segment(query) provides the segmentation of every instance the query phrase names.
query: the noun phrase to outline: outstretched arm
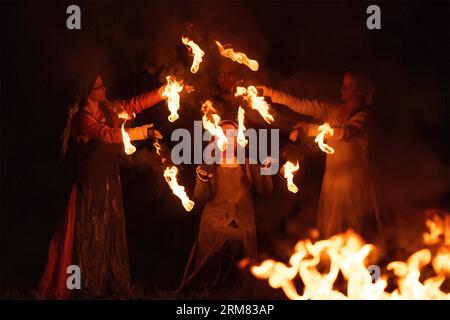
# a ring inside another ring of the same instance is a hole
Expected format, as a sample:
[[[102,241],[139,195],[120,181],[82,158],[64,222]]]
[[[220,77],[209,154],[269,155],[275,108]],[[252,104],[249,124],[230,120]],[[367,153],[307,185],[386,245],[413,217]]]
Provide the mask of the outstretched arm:
[[[274,103],[285,105],[293,111],[299,114],[310,116],[319,120],[325,120],[327,115],[326,116],[327,108],[327,103],[321,101],[315,100],[301,99],[288,94],[282,91],[275,90],[267,87],[261,86],[257,86],[258,89],[263,91],[263,96],[269,96]]]
[[[123,143],[122,128],[114,128],[98,121],[91,115],[83,112],[81,113],[75,116],[72,126],[73,130],[73,136],[81,141],[86,141],[92,139],[96,139],[108,143]],[[150,129],[154,125],[148,124],[139,127],[129,128],[124,128],[132,141],[139,140],[143,140],[148,138]],[[155,130],[158,134],[160,133]]]
[[[367,131],[367,111],[362,111],[357,113],[352,117],[341,125],[333,127],[334,134],[331,138],[338,140],[349,140],[355,137],[363,136]]]
[[[163,100],[162,94],[164,90],[164,86],[153,90],[133,98],[128,100],[119,100],[111,101],[111,106],[116,113],[121,113],[119,112],[126,111],[130,115],[135,114],[139,114],[144,110],[153,106]]]

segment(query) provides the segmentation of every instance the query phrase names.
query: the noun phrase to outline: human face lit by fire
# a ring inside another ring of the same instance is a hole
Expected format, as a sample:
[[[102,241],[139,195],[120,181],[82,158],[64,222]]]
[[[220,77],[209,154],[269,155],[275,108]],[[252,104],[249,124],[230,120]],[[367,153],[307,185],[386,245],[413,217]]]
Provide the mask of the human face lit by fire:
[[[103,80],[101,76],[97,76],[93,87],[91,90],[89,97],[89,99],[93,100],[98,102],[106,100],[106,88],[103,82]]]
[[[228,63],[223,63],[220,67],[218,77],[218,83],[220,88],[222,92],[228,94],[228,93],[232,93],[235,86],[238,81],[237,74],[236,76],[235,68],[232,64]]]
[[[361,101],[362,97],[362,94],[361,89],[358,83],[354,77],[350,74],[346,74],[343,79],[340,92],[341,94],[341,100],[344,102],[354,102]]]

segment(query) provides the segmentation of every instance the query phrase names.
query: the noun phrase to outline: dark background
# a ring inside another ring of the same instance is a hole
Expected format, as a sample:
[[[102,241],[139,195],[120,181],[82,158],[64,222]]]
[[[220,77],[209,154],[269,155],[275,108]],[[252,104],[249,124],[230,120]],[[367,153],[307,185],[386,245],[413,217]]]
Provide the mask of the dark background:
[[[379,198],[387,223],[396,239],[392,246],[404,247],[420,238],[424,209],[431,207],[449,208],[449,147],[447,133],[449,121],[449,5],[445,2],[380,2],[383,29],[370,31],[366,27],[366,8],[371,3],[349,2],[224,2],[146,2],[142,1],[76,2],[82,10],[82,31],[66,30],[66,7],[71,4],[58,1],[1,1],[1,78],[2,86],[1,121],[1,228],[0,281],[2,294],[11,295],[11,291],[32,289],[44,266],[49,241],[57,220],[64,208],[68,191],[63,162],[59,160],[59,135],[65,124],[66,107],[74,100],[73,88],[78,77],[93,70],[104,73],[110,98],[127,98],[160,85],[164,73],[172,72],[190,81],[199,89],[197,94],[212,94],[217,55],[212,39],[223,39],[260,62],[260,72],[247,75],[247,80],[267,84],[301,96],[334,100],[338,98],[340,81],[345,71],[356,68],[365,71],[373,80],[376,88],[370,127],[370,159]],[[122,175],[133,279],[138,283],[155,290],[166,290],[174,287],[178,282],[195,236],[200,210],[187,214],[161,183],[158,188],[158,178],[127,169]],[[196,77],[188,73],[190,60],[180,40],[188,22],[193,24],[195,41],[206,51],[205,61]],[[166,124],[167,110],[162,104],[144,113],[143,119],[151,121],[167,135],[179,124]],[[322,171],[310,172],[311,187],[304,185],[305,192],[318,196]],[[280,203],[267,207],[261,219],[273,219]],[[284,134],[298,117],[288,113],[292,121],[279,124]],[[183,180],[188,190],[192,190],[194,176],[184,175]],[[313,158],[321,167],[324,156],[319,153]],[[262,241],[270,242],[272,234],[264,234]],[[186,109],[184,113],[196,114],[198,110]],[[285,133],[280,144],[287,144]]]

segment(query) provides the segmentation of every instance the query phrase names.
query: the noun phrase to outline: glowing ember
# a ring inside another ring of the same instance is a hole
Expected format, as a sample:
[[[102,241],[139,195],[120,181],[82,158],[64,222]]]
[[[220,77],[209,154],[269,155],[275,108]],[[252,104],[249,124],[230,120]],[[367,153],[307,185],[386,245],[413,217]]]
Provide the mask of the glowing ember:
[[[127,155],[131,155],[132,154],[136,151],[136,147],[135,146],[131,144],[131,141],[128,133],[125,131],[124,126],[126,122],[129,118],[129,115],[124,111],[120,113],[119,112],[118,116],[120,119],[124,119],[124,121],[122,124],[121,129],[123,142],[124,146],[124,150]]]
[[[324,123],[323,125],[319,126],[318,130],[319,132],[315,139],[315,141],[318,145],[320,149],[324,152],[330,154],[334,154],[335,150],[324,142],[326,135],[333,136],[334,132],[334,131],[330,126],[328,123]]]
[[[253,71],[257,71],[259,69],[259,65],[258,61],[254,60],[248,58],[246,54],[240,52],[236,52],[231,48],[225,49],[219,41],[215,41],[219,49],[220,54],[223,56],[241,64],[244,64]]]
[[[442,291],[440,287],[449,276],[450,252],[448,245],[444,244],[434,257],[429,249],[422,249],[412,254],[406,262],[398,261],[391,262],[387,266],[387,270],[391,270],[396,278],[397,288],[390,292],[386,291],[388,276],[379,274],[379,278],[373,278],[367,265],[367,261],[371,253],[377,248],[370,244],[365,244],[361,237],[349,229],[346,233],[339,234],[325,240],[318,241],[314,243],[308,239],[299,241],[295,247],[295,251],[289,261],[289,265],[273,260],[265,260],[259,265],[251,266],[250,270],[252,274],[261,279],[267,279],[271,288],[281,288],[289,299],[450,299],[450,294]],[[430,261],[435,274],[425,279],[421,271]],[[293,281],[299,275],[304,287],[303,294],[299,294]],[[336,282],[340,273],[347,283],[343,286]]]
[[[258,92],[256,86],[250,86],[247,88],[237,86],[235,96],[243,96],[244,100],[248,101],[248,102],[252,109],[256,109],[261,115],[267,123],[271,124],[274,120],[273,116],[270,114],[269,109],[270,105],[266,102],[264,96],[258,96]]]
[[[292,162],[288,161],[287,161],[284,166],[284,176],[287,180],[287,186],[289,191],[293,193],[297,193],[299,191],[297,186],[293,183],[294,173],[295,172],[299,170],[299,166],[298,161],[295,166]]]
[[[155,148],[157,154],[160,155],[161,155],[160,152],[162,147],[161,146],[158,141],[155,141],[153,144],[153,145]]]
[[[168,118],[169,121],[172,122],[176,121],[179,117],[178,113],[177,113],[180,107],[180,97],[179,93],[183,90],[183,86],[182,82],[178,82],[175,77],[171,76],[166,76],[167,83],[163,92],[162,96],[167,98],[167,102],[168,108],[171,113]]]
[[[174,195],[181,199],[183,205],[186,211],[190,211],[192,210],[194,206],[194,201],[190,200],[185,191],[184,187],[179,185],[177,180],[178,168],[174,166],[170,166],[172,167],[167,167],[164,172],[164,177],[166,180]]]
[[[195,74],[199,69],[200,64],[204,55],[204,51],[193,41],[188,38],[183,36],[182,39],[183,44],[184,44],[188,47],[189,51],[194,58],[191,67],[190,71]]]
[[[202,109],[203,115],[202,119],[204,128],[212,135],[218,138],[217,144],[220,150],[225,151],[228,145],[228,140],[222,129],[219,125],[221,119],[216,110],[214,109],[210,100],[206,100],[202,105]]]
[[[248,142],[246,138],[245,137],[244,133],[246,129],[246,128],[244,124],[245,116],[245,112],[243,108],[239,106],[238,113],[238,129],[237,142],[243,147],[245,147],[246,146]]]

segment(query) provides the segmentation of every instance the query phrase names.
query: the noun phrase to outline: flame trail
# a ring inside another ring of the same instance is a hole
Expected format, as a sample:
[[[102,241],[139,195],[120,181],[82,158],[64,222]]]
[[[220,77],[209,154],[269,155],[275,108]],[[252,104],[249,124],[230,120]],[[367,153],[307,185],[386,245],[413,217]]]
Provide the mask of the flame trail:
[[[294,172],[298,171],[299,167],[298,161],[295,165],[291,162],[287,161],[284,166],[284,176],[287,180],[287,186],[289,191],[293,193],[297,193],[299,191],[297,186],[293,183],[294,173]]]
[[[177,180],[178,168],[175,166],[170,166],[172,167],[167,167],[164,172],[164,177],[166,180],[174,195],[181,199],[183,207],[184,207],[186,211],[190,211],[192,210],[194,206],[194,201],[190,200],[185,191],[184,187],[179,185]]]
[[[244,147],[248,144],[248,140],[245,137],[244,133],[246,129],[245,124],[244,126],[245,114],[245,110],[241,107],[239,105],[238,114],[238,129],[237,142],[243,147]]]
[[[319,132],[315,139],[315,141],[318,145],[320,149],[324,152],[330,154],[334,154],[335,150],[324,142],[325,136],[327,135],[332,136],[334,135],[334,131],[330,126],[328,123],[324,123],[323,125],[319,126],[318,130]]]
[[[180,93],[183,89],[183,85],[182,82],[178,82],[175,77],[171,76],[166,76],[167,84],[162,95],[162,96],[167,98],[167,102],[168,108],[171,113],[168,118],[169,121],[172,122],[176,121],[179,118],[178,111],[180,107]]]
[[[194,56],[190,71],[194,74],[199,70],[200,63],[202,62],[202,59],[204,55],[204,51],[193,41],[188,38],[183,36],[182,39],[183,44],[187,46],[189,50],[189,52]]]
[[[259,68],[259,64],[257,60],[253,60],[248,58],[247,55],[241,52],[236,52],[231,48],[225,49],[219,41],[215,41],[221,55],[234,61],[240,64],[244,64],[253,71],[257,71]]]
[[[218,138],[217,145],[221,151],[225,151],[228,145],[228,140],[222,129],[219,125],[221,119],[216,110],[214,109],[210,100],[206,100],[202,105],[202,110],[203,114],[202,120],[204,128],[212,135]],[[212,122],[211,120],[212,117]]]
[[[266,102],[264,96],[258,96],[258,92],[255,86],[250,86],[247,88],[237,86],[235,95],[236,97],[241,96],[248,102],[252,109],[256,109],[264,119],[269,124],[274,121],[274,117],[270,114],[269,109],[270,105]]]
[[[125,131],[124,126],[126,122],[129,118],[129,115],[124,111],[120,113],[119,112],[118,116],[120,119],[124,119],[124,121],[122,124],[121,128],[123,144],[124,144],[124,150],[127,155],[131,155],[132,154],[136,151],[136,147],[135,146],[131,144],[131,141],[128,133]]]

